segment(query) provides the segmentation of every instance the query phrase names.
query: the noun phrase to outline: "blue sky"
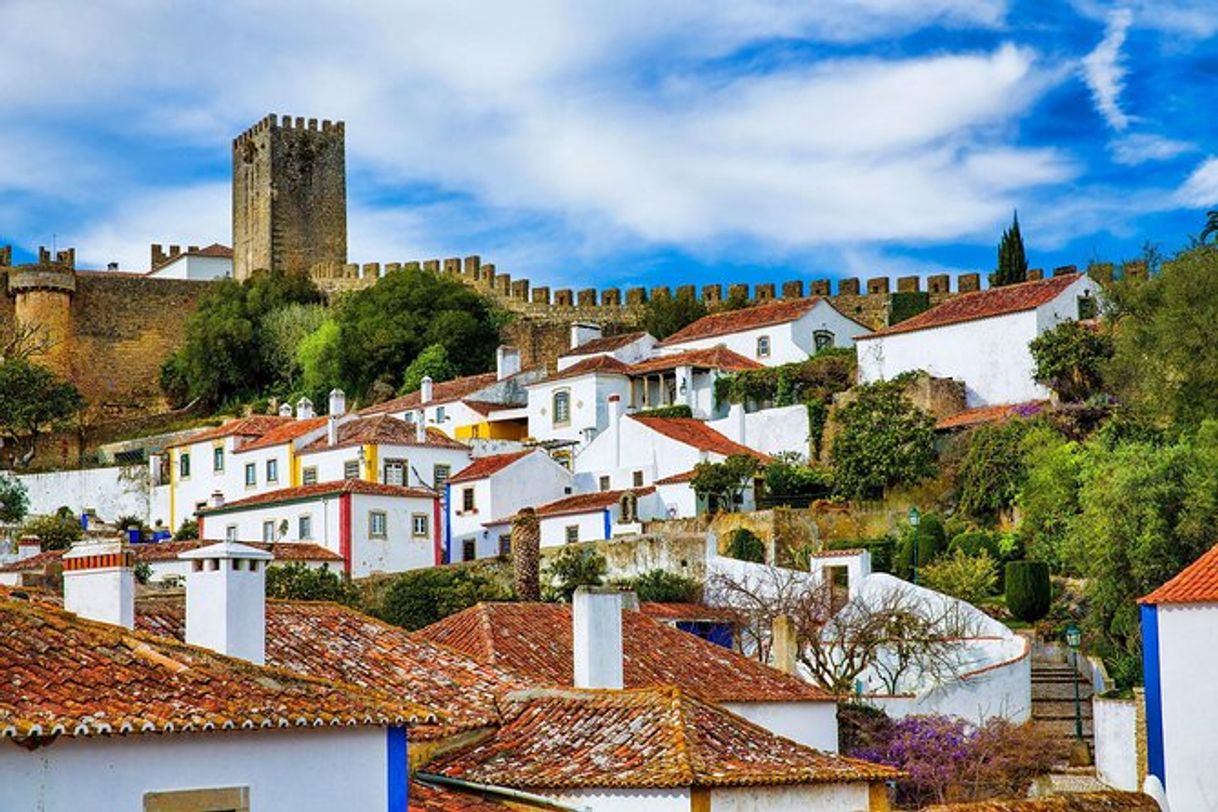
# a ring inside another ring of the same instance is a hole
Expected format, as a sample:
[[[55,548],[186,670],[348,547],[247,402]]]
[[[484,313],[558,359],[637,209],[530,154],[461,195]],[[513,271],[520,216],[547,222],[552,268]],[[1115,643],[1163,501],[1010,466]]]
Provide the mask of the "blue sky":
[[[229,243],[230,138],[269,112],[347,121],[350,260],[381,262],[477,253],[511,274],[558,286],[702,283],[992,269],[997,237],[1018,207],[1032,265],[1047,267],[1135,257],[1148,240],[1174,251],[1202,226],[1205,208],[1218,205],[1218,130],[1212,123],[1218,85],[1218,16],[1209,0],[1038,0],[733,0],[478,3],[253,1],[195,4],[126,0],[2,0],[0,9],[0,239],[25,258],[41,244],[75,245],[81,265],[146,270],[149,243]]]

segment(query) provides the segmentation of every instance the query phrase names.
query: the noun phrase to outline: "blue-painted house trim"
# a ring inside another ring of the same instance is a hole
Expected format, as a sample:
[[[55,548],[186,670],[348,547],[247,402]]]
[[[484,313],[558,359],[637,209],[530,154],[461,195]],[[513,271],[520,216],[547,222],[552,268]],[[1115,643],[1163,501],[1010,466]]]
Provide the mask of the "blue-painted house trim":
[[[405,726],[392,726],[387,728],[387,812],[408,812],[409,770],[407,748],[407,732]]]
[[[452,562],[451,545],[452,503],[451,498],[451,485],[446,482],[444,488],[445,519],[444,538],[444,543],[442,561],[445,565]]]
[[[1166,788],[1167,782],[1164,750],[1159,630],[1157,612],[1158,606],[1145,604],[1140,607],[1146,713],[1147,747],[1147,763],[1148,773],[1157,776]]]
[[[612,537],[612,520],[609,508],[605,508],[603,511],[603,524],[604,540],[610,540]]]

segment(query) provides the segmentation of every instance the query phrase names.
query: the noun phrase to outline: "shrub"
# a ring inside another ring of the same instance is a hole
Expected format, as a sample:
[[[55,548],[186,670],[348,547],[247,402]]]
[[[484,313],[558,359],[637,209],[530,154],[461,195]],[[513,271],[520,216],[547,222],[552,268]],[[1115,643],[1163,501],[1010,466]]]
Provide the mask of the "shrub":
[[[756,563],[765,563],[765,544],[757,535],[747,528],[737,528],[731,535],[727,549],[727,556],[738,560]]]
[[[148,583],[152,573],[151,565],[146,561],[139,561],[134,565],[133,572],[134,578],[139,584],[144,585]]]
[[[968,530],[954,537],[949,544],[948,549],[949,554],[960,551],[969,556],[977,556],[984,552],[989,554],[993,559],[997,560],[1001,558],[999,537],[997,533],[981,530]]]
[[[870,539],[841,539],[827,543],[826,548],[830,550],[865,549],[871,554],[871,567],[873,572],[886,573],[894,573],[897,544],[896,540],[889,536]]]
[[[660,569],[654,569],[635,578],[620,582],[621,586],[633,589],[641,602],[671,603],[700,603],[702,599],[702,585],[699,581]]]
[[[708,314],[707,308],[702,301],[692,296],[681,295],[652,298],[646,303],[641,321],[641,328],[659,340],[665,338]]]
[[[692,418],[692,409],[688,405],[680,404],[675,405],[665,406],[635,412],[633,416],[640,417],[684,418]]]
[[[511,591],[476,568],[465,566],[449,566],[410,571],[396,576],[384,590],[378,606],[370,607],[371,613],[384,620],[412,631],[422,628],[483,601],[512,600]]]
[[[780,501],[785,498],[795,501],[805,501],[815,497],[827,495],[829,491],[830,476],[827,472],[796,461],[785,459],[777,459],[765,466],[764,473],[766,492],[766,499],[770,502]]]
[[[275,565],[268,568],[266,575],[266,593],[269,598],[300,600],[331,601],[353,606],[359,604],[359,590],[349,580],[338,573],[330,571],[327,564],[318,569],[309,567],[301,562],[294,562],[284,565]]]
[[[837,411],[836,419],[840,429],[834,439],[831,452],[835,488],[842,495],[855,498],[880,497],[889,486],[916,484],[936,474],[934,419],[927,413],[915,407],[903,393],[901,379],[864,385],[856,388],[857,398]]]
[[[926,566],[922,573],[922,582],[930,588],[970,603],[976,603],[995,593],[998,581],[998,573],[994,558],[984,550],[975,556],[969,556],[957,547],[955,552]]]
[[[188,518],[183,520],[178,530],[173,534],[173,541],[192,540],[197,540],[199,537],[199,528],[197,520],[192,518]]]
[[[570,602],[576,589],[581,586],[600,586],[608,566],[605,558],[591,548],[584,548],[578,545],[566,545],[548,561],[543,569],[544,578],[547,582],[542,591],[543,600],[554,602]]]
[[[55,550],[66,549],[83,537],[83,530],[79,519],[69,511],[65,513],[62,510],[56,514],[30,517],[22,528],[21,534],[37,536],[41,541],[43,550]]]
[[[0,522],[14,523],[22,521],[25,517],[28,510],[29,502],[27,490],[24,484],[17,478],[0,472]]]
[[[1114,344],[1110,336],[1072,320],[1064,322],[1034,339],[1028,345],[1035,364],[1034,377],[1037,382],[1053,390],[1064,402],[1083,402],[1103,388],[1102,370],[1114,353]]]
[[[957,473],[959,489],[959,508],[966,515],[980,522],[990,522],[1001,513],[1010,509],[1025,478],[1023,443],[1032,424],[1026,419],[1013,419],[999,424],[978,427],[969,433],[966,450]]]
[[[1051,588],[1048,565],[1043,562],[1027,561],[1014,561],[1007,563],[1005,573],[1005,586],[1007,609],[1017,618],[1026,622],[1034,622],[1044,617],[1049,611],[1051,600]]]
[[[756,474],[758,462],[754,456],[743,454],[731,454],[722,463],[701,462],[696,465],[690,485],[698,495],[717,501],[719,511],[732,512],[741,500],[743,492]]]

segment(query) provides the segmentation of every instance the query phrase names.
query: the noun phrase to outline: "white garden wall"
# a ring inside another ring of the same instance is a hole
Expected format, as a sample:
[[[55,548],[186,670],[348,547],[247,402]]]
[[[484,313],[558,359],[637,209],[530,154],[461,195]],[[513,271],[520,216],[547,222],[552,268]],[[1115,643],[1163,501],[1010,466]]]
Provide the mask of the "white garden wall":
[[[79,516],[85,509],[93,509],[99,518],[112,522],[124,515],[135,515],[146,521],[151,519],[151,496],[147,465],[134,465],[30,474],[21,474],[17,476],[27,489],[30,501],[29,514],[50,514],[66,504]]]
[[[1137,702],[1131,699],[1104,699],[1097,696],[1092,699],[1093,711],[1094,753],[1097,777],[1106,784],[1115,788],[1128,791],[1138,791],[1141,786],[1139,774],[1137,748]]]

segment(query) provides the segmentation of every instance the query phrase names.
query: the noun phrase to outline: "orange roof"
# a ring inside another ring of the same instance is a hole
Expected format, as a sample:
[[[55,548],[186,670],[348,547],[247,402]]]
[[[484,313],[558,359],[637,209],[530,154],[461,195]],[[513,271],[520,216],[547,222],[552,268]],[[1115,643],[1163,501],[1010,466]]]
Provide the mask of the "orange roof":
[[[768,462],[772,459],[767,455],[731,440],[703,422],[693,418],[674,418],[639,416],[632,415],[630,418],[665,436],[698,449],[727,456],[738,454],[752,456],[763,462]]]
[[[0,567],[0,573],[42,572],[50,565],[59,562],[65,550],[46,550],[26,558],[10,562]]]
[[[185,438],[176,441],[166,446],[167,448],[184,446],[230,436],[259,437],[276,427],[289,422],[295,422],[295,418],[289,416],[269,415],[251,415],[246,417],[228,420],[221,425],[201,430]]]
[[[664,485],[686,483],[690,483],[695,476],[697,472],[692,469],[687,471],[669,476],[655,481],[654,485]]]
[[[236,449],[237,453],[271,447],[293,441],[311,432],[325,427],[328,419],[324,416],[309,418],[297,419],[276,426],[265,432],[258,438],[241,445]]]
[[[546,383],[587,374],[609,374],[625,376],[630,373],[631,367],[623,362],[610,355],[598,355],[577,362],[566,368],[535,383]]]
[[[316,498],[322,496],[338,494],[352,494],[435,499],[436,494],[426,489],[400,486],[355,479],[347,479],[286,488],[259,494],[233,501],[217,507],[208,506],[197,512],[203,516],[228,512],[232,510],[268,504]]]
[[[983,424],[1001,422],[1015,416],[1030,417],[1038,414],[1049,404],[1049,400],[1037,400],[1014,404],[1006,404],[978,407],[966,410],[938,421],[934,427],[938,430],[944,430],[970,427]]]
[[[737,624],[741,622],[740,616],[732,609],[721,607],[713,607],[697,603],[671,603],[645,602],[640,604],[640,611],[645,615],[661,622],[673,623],[685,621],[696,622],[709,622]]]
[[[1194,562],[1151,593],[1138,600],[1142,604],[1179,604],[1218,603],[1218,545],[1215,545]]]
[[[301,449],[301,454],[324,451],[335,448],[372,444],[442,447],[468,451],[468,446],[450,438],[438,429],[428,429],[425,443],[420,444],[417,440],[415,423],[382,413],[367,417],[360,417],[341,423],[338,427],[336,445],[330,445],[326,434],[318,437]]]
[[[478,661],[459,652],[415,637],[405,630],[335,603],[268,600],[266,622],[266,663],[290,671],[382,691],[443,711],[442,722],[424,725],[412,731],[412,739],[429,739],[490,726],[499,723],[498,701],[501,695],[530,686],[529,682],[501,668]],[[184,634],[184,600],[156,598],[137,603],[137,628],[180,640]]]
[[[787,675],[740,654],[664,624],[634,610],[623,611],[624,680],[628,689],[675,685],[704,700],[716,702],[834,701],[829,693],[794,676]],[[537,603],[481,603],[420,630],[417,636],[456,648],[477,659],[503,667],[542,683],[566,686],[573,685],[573,654],[571,609],[569,605]]]
[[[84,736],[97,734],[361,724],[374,725],[435,722],[435,715],[425,707],[383,693],[267,667],[123,627],[85,620],[64,611],[19,600],[0,599],[0,683],[8,689],[0,693],[0,736],[15,738],[57,735]]]
[[[425,778],[416,777],[411,780],[408,793],[409,801],[408,812],[509,812],[530,807],[516,804],[510,806],[484,794],[428,783]]]
[[[318,544],[299,542],[275,542],[271,543],[251,541],[241,543],[271,552],[275,561],[339,562],[343,560],[341,556]],[[214,544],[214,540],[190,540],[132,544],[128,546],[137,562],[145,561],[149,562],[175,560],[180,553]],[[50,550],[0,567],[0,573],[45,572],[47,567],[61,560],[65,550]]]
[[[1034,309],[1053,300],[1072,284],[1083,277],[1079,274],[1064,274],[1045,279],[998,287],[959,295],[907,320],[867,335],[856,337],[856,341],[889,335],[910,332],[957,323],[1000,316]]]
[[[624,347],[646,335],[644,331],[639,331],[594,339],[584,343],[575,348],[565,351],[560,355],[568,357],[572,356],[589,355],[597,353],[610,353]]]
[[[439,404],[463,399],[496,383],[498,379],[496,372],[460,377],[452,380],[433,383],[432,398],[427,405]],[[421,391],[417,391],[359,410],[362,416],[416,409],[421,406]]]
[[[688,350],[671,355],[659,356],[634,364],[629,369],[629,374],[638,375],[685,366],[715,368],[734,372],[747,370],[762,369],[764,365],[733,351],[722,345],[711,348]]]
[[[876,782],[897,778],[901,773],[889,767],[821,752],[781,737],[715,705],[698,700],[672,686],[624,691],[553,689],[527,691],[509,695],[504,710],[505,723],[492,736],[430,762],[427,770],[459,779],[524,789],[723,787],[835,783]]]
[[[507,454],[491,455],[474,459],[470,465],[460,471],[449,479],[450,484],[489,477],[535,451],[535,448]]]
[[[1159,804],[1150,796],[1141,792],[1101,791],[1084,793],[1070,793],[1032,799],[1003,799],[978,802],[936,805],[924,808],[923,812],[1160,812]]]
[[[567,515],[597,511],[618,504],[622,496],[628,493],[633,493],[639,497],[654,492],[654,487],[604,491],[572,495],[535,508],[539,517]]]
[[[809,297],[798,299],[782,299],[741,309],[711,314],[701,318],[660,342],[658,346],[665,346],[739,332],[798,320],[822,301],[832,308],[832,303],[821,297]]]

